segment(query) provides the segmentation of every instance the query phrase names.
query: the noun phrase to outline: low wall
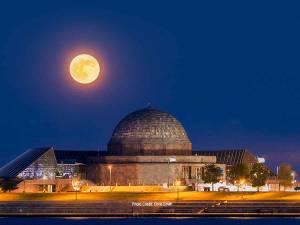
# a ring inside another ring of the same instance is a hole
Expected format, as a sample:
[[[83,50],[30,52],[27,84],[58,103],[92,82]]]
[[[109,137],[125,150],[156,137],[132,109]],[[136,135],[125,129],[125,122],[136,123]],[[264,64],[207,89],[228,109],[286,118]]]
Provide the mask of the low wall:
[[[166,192],[170,191],[173,192],[178,190],[179,191],[186,191],[188,187],[184,186],[178,186],[180,187],[174,186],[170,186],[170,188],[164,188],[161,186],[110,186],[86,186],[82,188],[82,192]]]
[[[12,192],[17,193],[30,192],[28,193],[46,192],[50,192],[50,185],[51,187],[52,185],[51,189],[55,187],[55,192],[59,192],[74,191],[72,185],[72,180],[70,179],[63,179],[49,180],[45,180],[39,179],[41,180],[25,180],[19,183],[17,189],[12,191]],[[41,186],[43,187],[44,185],[44,188],[41,188]]]

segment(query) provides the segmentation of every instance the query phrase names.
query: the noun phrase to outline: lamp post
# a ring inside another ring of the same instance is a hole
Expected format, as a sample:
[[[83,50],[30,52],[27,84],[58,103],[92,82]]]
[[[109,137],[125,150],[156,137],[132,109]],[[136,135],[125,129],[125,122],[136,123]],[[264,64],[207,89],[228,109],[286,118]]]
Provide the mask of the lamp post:
[[[171,157],[169,158],[168,159],[168,182],[167,185],[169,189],[170,187],[170,163],[175,162],[176,162],[176,158],[175,157]]]
[[[168,181],[167,186],[169,189],[170,185],[170,157],[168,160]]]
[[[295,182],[295,177],[296,175],[294,171],[291,173],[291,175],[293,180],[292,181],[293,186]]]
[[[241,184],[239,185],[244,185],[245,181],[244,179],[241,179],[239,183]],[[241,200],[242,199],[244,199],[244,190],[242,190]]]
[[[25,190],[26,186],[26,182],[25,184],[26,180],[27,179],[24,179],[24,184],[22,185],[24,185],[23,190],[24,194],[26,191],[26,188]]]
[[[178,179],[175,184],[177,187],[177,196],[176,201],[180,200],[179,199],[179,190],[180,182]]]
[[[112,191],[111,185],[112,177],[112,166],[110,165],[108,166],[109,172],[109,176],[110,176],[109,180],[110,192]]]
[[[278,191],[280,191],[280,187],[279,178],[278,174],[279,176],[279,166],[276,166],[276,182],[278,185]]]
[[[240,185],[244,186],[245,183],[245,179],[241,179],[239,183],[240,183]]]
[[[47,178],[48,177],[44,174],[42,179],[43,181],[43,193],[47,192],[46,191],[46,186],[45,181]]]
[[[75,200],[77,201],[78,198],[77,195],[78,190],[76,188],[75,193]]]
[[[77,197],[77,193],[80,189],[81,183],[79,178],[73,178],[72,180],[72,184],[73,188],[75,191],[75,200],[79,199]]]

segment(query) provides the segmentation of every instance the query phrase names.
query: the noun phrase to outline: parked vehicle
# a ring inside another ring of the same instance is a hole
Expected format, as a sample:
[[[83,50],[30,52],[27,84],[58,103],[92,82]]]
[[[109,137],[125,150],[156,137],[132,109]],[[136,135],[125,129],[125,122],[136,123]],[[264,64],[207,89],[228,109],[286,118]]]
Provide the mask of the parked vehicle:
[[[297,186],[293,189],[296,191],[300,191],[300,186]]]
[[[209,192],[210,191],[210,187],[204,187],[204,192]]]
[[[221,192],[229,192],[230,191],[228,187],[222,186],[218,188],[218,191]]]

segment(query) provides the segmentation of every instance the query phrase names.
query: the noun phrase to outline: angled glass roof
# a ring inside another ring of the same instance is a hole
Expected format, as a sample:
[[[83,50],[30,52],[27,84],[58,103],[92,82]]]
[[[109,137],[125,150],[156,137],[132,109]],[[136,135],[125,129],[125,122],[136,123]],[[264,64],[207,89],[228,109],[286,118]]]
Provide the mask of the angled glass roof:
[[[84,150],[78,151],[80,150],[55,150],[55,156],[57,160],[57,163],[61,164],[66,163],[64,164],[73,163],[86,163],[84,164],[91,162],[92,159],[98,159],[100,156],[105,155],[108,153],[105,151],[98,151]]]
[[[246,149],[230,149],[229,150],[225,150],[205,151],[193,151],[193,154],[201,155],[206,156],[204,155],[211,156],[216,156],[217,158],[217,163],[225,164],[230,165],[235,165],[245,163],[255,163],[257,162],[257,158],[251,153]]]
[[[54,150],[50,147],[46,147],[42,148],[35,148],[29,149],[20,155],[16,158],[0,168],[0,177],[3,178],[11,178],[15,177],[21,172],[24,170],[45,153],[50,150]]]

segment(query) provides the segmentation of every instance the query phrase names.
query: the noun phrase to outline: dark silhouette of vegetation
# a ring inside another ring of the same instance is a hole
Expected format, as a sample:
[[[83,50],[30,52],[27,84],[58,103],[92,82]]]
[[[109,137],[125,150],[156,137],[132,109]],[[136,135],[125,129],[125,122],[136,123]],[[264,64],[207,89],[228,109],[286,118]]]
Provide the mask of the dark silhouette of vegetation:
[[[286,186],[291,186],[294,179],[294,175],[293,174],[294,172],[291,165],[286,163],[283,163],[279,165],[278,175],[279,187],[279,191],[282,184],[284,188],[284,192],[286,190]]]
[[[0,181],[0,187],[3,192],[11,192],[13,190],[18,189],[18,183],[19,183],[16,179],[12,178],[1,178]]]
[[[229,171],[227,175],[227,178],[231,184],[233,184],[237,185],[239,192],[240,185],[244,183],[248,180],[249,176],[249,168],[247,164],[238,164],[233,166],[232,166]]]
[[[270,171],[266,168],[266,166],[260,163],[257,163],[253,165],[249,175],[249,179],[252,184],[253,187],[257,187],[257,192],[259,192],[259,187],[263,186],[265,185],[267,180],[270,175]]]
[[[204,173],[202,178],[205,184],[206,183],[211,183],[212,185],[212,190],[214,190],[214,184],[219,182],[220,180],[220,178],[223,174],[223,172],[221,168],[211,164],[205,166]]]

